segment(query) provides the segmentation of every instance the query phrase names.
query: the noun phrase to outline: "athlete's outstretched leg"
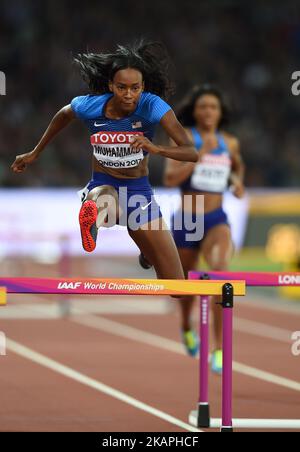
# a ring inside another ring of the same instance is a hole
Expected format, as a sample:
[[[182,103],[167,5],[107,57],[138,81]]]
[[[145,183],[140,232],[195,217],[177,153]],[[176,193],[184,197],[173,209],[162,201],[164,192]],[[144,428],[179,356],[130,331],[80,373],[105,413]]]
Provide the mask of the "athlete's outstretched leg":
[[[94,188],[94,189],[90,191],[80,210],[79,217],[83,248],[88,252],[92,252],[96,247],[96,245],[98,230],[101,226],[110,227],[114,226],[118,220],[119,211],[118,210],[118,194],[114,187],[105,185]]]

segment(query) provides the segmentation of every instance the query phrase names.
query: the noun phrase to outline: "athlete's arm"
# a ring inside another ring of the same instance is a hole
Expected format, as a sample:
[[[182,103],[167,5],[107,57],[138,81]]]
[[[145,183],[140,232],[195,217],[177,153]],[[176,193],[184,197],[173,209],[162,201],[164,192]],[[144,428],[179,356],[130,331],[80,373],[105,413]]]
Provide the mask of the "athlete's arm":
[[[180,123],[171,109],[169,112],[165,114],[160,123],[170,138],[175,142],[176,146],[160,146],[160,150],[159,154],[165,157],[170,158],[174,160],[188,162],[198,162],[198,154],[196,150],[192,141],[186,132],[184,128]]]
[[[159,155],[179,161],[190,162],[196,162],[198,159],[198,154],[182,125],[180,124],[172,110],[169,110],[163,117],[160,122],[160,123],[170,138],[175,142],[176,146],[161,146],[153,144],[152,142],[145,137],[141,136],[136,137],[131,146],[136,149],[143,149],[151,153]]]
[[[173,160],[168,159],[164,178],[164,184],[168,187],[176,187],[180,185],[191,176],[195,168],[195,163],[183,162],[177,162]],[[204,155],[208,153],[219,145],[215,134],[214,134],[204,136],[202,147],[198,150],[198,158],[197,162],[201,162]],[[193,141],[193,137],[191,132],[189,129],[185,129],[191,141]]]
[[[195,162],[181,162],[171,159],[167,159],[165,171],[164,176],[164,185],[168,187],[176,187],[180,186],[184,181],[190,177],[194,170],[195,166]],[[192,141],[192,135],[189,129],[185,129],[185,130],[191,141]],[[174,141],[170,140],[171,145],[175,145]]]
[[[67,105],[60,110],[53,118],[50,123],[46,131],[42,137],[40,141],[34,149],[30,152],[17,156],[14,162],[11,166],[11,169],[16,173],[20,173],[26,170],[26,166],[34,162],[45,148],[54,138],[58,133],[73,121],[76,117],[70,105]]]
[[[238,139],[234,137],[230,137],[229,141],[232,161],[232,171],[230,177],[230,182],[233,188],[233,193],[237,198],[241,198],[244,196],[245,192],[244,180],[245,174],[245,167],[242,156],[240,150],[240,144]]]

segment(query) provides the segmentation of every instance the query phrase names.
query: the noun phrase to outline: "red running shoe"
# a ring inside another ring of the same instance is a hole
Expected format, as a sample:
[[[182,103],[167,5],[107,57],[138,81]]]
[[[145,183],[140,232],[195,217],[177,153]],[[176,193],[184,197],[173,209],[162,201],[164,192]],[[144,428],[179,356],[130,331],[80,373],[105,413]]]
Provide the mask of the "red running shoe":
[[[82,242],[83,247],[86,252],[92,252],[96,249],[96,245],[98,230],[96,224],[97,217],[98,213],[97,207],[95,202],[90,200],[85,202],[82,206],[79,215],[79,220],[81,232]]]

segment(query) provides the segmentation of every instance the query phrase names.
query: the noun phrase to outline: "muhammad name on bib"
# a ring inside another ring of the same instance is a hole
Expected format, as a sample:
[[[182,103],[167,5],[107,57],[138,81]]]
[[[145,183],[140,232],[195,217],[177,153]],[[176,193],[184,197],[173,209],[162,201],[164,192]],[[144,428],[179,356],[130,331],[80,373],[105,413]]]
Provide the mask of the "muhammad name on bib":
[[[201,162],[196,165],[195,169],[191,178],[191,187],[197,190],[202,191],[216,193],[222,193],[226,191],[228,184],[229,179],[231,172],[231,158],[225,153],[221,155],[205,154],[203,157]]]
[[[100,164],[105,167],[120,168],[130,168],[138,166],[144,158],[143,150],[136,150],[132,149],[131,144],[136,136],[143,136],[143,132],[100,132],[91,136],[91,142],[93,149],[93,154]]]

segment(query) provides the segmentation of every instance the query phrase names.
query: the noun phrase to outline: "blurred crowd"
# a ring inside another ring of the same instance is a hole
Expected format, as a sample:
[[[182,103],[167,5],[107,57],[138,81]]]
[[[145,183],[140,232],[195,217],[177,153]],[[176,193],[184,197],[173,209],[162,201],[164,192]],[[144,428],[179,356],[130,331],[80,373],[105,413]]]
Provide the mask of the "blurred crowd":
[[[177,88],[176,93],[170,101],[175,108],[193,85],[208,81],[216,83],[224,90],[232,109],[232,120],[229,130],[240,138],[243,155],[247,165],[247,185],[251,187],[298,187],[300,179],[300,161],[299,157],[300,129],[298,123],[300,108],[300,98],[291,95],[291,74],[300,68],[300,10],[296,2],[268,2],[255,0],[250,2],[212,0],[201,2],[190,0],[181,1],[171,0],[144,2],[133,0],[89,1],[85,2],[62,0],[58,2],[47,0],[41,2],[30,0],[2,0],[0,7],[0,70],[7,74],[7,96],[0,96],[0,184],[5,187],[22,186],[34,187],[47,186],[83,186],[90,177],[90,150],[87,130],[75,124],[65,131],[48,147],[40,161],[23,175],[13,175],[8,169],[15,155],[32,150],[55,112],[77,95],[89,93],[72,63],[72,55],[85,50],[96,51],[110,50],[117,43],[127,42],[142,35],[164,41],[174,63],[173,75]],[[151,181],[156,185],[161,185],[163,168],[159,159],[153,158],[151,162]],[[157,139],[166,140],[161,131]]]

